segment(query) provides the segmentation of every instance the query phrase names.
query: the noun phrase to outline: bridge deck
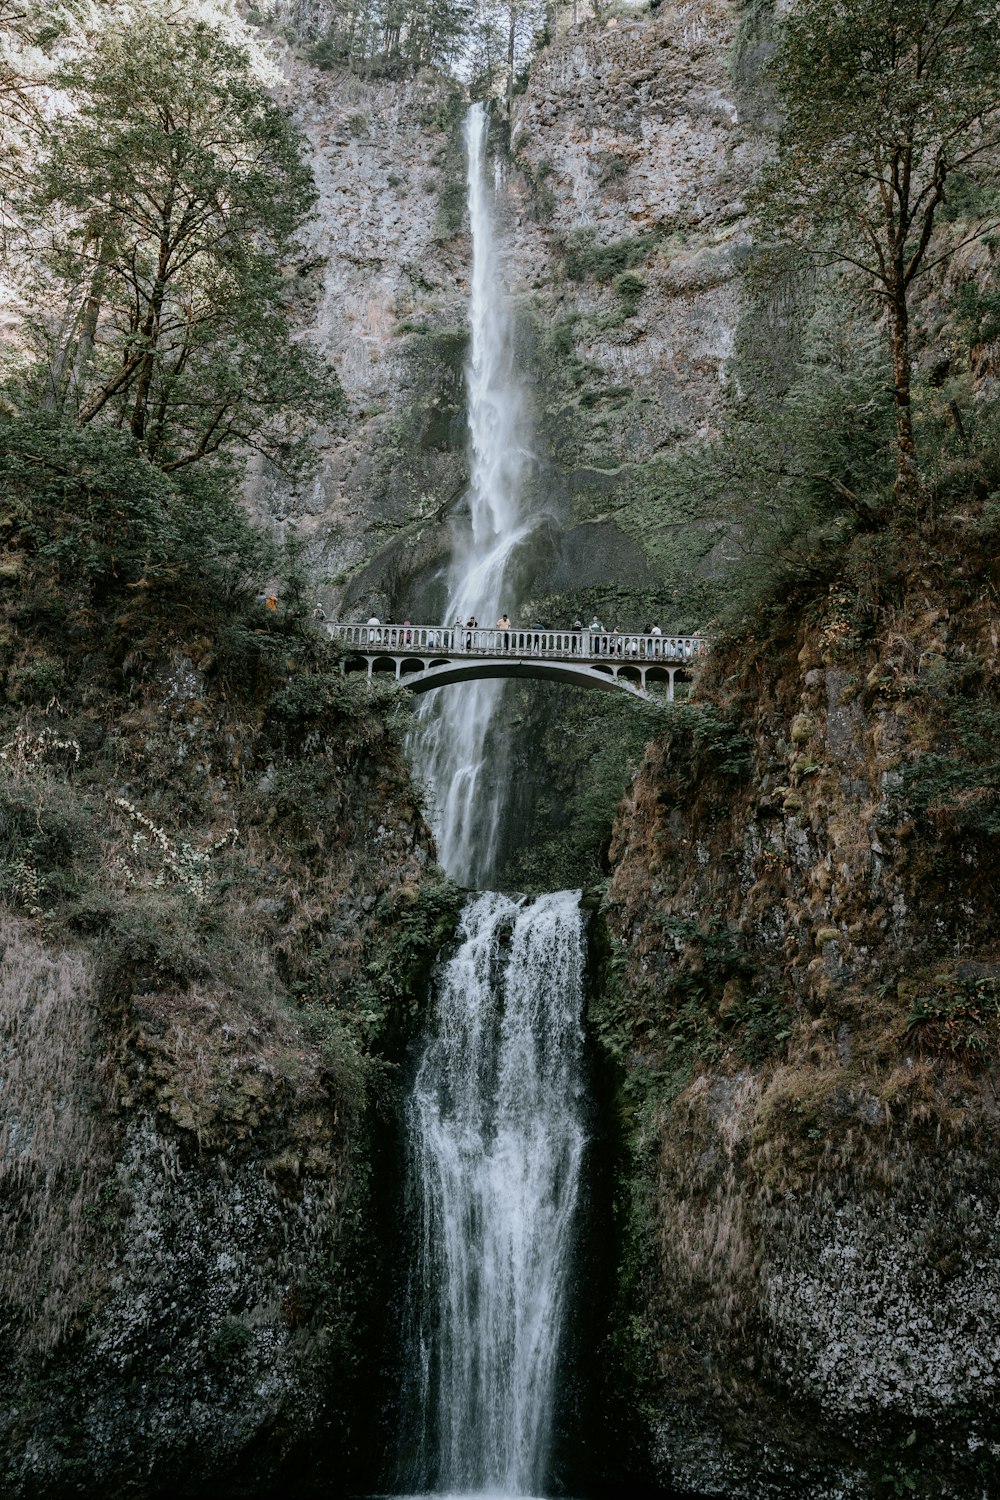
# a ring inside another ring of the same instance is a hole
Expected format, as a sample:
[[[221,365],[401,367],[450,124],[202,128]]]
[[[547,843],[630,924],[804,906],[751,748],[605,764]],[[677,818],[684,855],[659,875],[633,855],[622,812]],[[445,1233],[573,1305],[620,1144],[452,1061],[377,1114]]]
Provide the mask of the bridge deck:
[[[665,680],[672,699],[675,676],[690,668],[708,646],[700,636],[691,636],[537,629],[510,629],[400,625],[329,624],[326,631],[350,651],[345,668],[366,666],[368,673],[389,671],[415,692],[479,677],[516,676],[548,677],[554,680],[607,689],[622,689],[645,698],[647,681]]]

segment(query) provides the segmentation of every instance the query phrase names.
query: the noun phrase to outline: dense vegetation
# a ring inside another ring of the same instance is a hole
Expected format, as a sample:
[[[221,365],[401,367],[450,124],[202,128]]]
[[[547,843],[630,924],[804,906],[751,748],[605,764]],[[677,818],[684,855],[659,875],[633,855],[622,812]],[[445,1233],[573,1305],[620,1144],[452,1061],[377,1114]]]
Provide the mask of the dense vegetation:
[[[557,7],[553,0],[264,0],[251,14],[281,27],[295,42],[308,44],[310,60],[323,69],[341,64],[367,77],[406,77],[428,66],[454,66],[470,79],[473,95],[505,100],[509,116],[512,96],[533,51],[547,33]]]
[[[252,452],[294,474],[307,471],[315,422],[336,420],[340,394],[334,371],[294,337],[296,233],[315,196],[296,130],[268,93],[269,69],[248,29],[210,7],[145,6],[138,30],[128,4],[97,9],[5,7],[0,119],[7,151],[2,179],[5,274],[24,300],[20,339],[5,351],[0,434],[0,892],[52,939],[93,941],[109,1005],[124,1005],[135,988],[182,992],[193,984],[218,984],[284,1027],[300,1012],[324,1046],[333,1094],[345,1123],[363,1103],[369,1058],[385,1028],[399,1033],[417,993],[416,967],[429,960],[455,902],[412,889],[380,906],[375,921],[399,917],[398,944],[345,963],[320,916],[351,876],[330,848],[351,845],[350,807],[358,779],[380,774],[415,823],[398,746],[405,705],[395,690],[368,692],[341,674],[337,649],[312,623],[312,594],[294,546],[283,549],[249,523],[239,497],[239,478]],[[352,872],[375,903],[388,878],[360,864]],[[276,593],[278,608],[261,608],[264,592]]]

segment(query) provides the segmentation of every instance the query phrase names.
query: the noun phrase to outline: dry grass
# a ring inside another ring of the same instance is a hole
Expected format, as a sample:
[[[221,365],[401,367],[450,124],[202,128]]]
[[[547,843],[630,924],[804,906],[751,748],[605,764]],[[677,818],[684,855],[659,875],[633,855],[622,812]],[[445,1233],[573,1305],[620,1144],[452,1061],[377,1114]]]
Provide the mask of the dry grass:
[[[743,1163],[747,1130],[758,1095],[759,1083],[750,1073],[722,1079],[702,1075],[672,1104],[669,1127],[660,1131],[661,1146],[657,1175],[657,1226],[658,1254],[665,1284],[680,1289],[705,1322],[731,1329],[741,1309],[750,1304],[757,1252],[752,1195],[747,1194]]]
[[[3,1070],[0,1097],[0,1284],[5,1302],[23,1326],[28,1343],[47,1350],[64,1334],[84,1304],[97,1293],[100,1276],[94,1243],[113,1201],[111,1144],[102,1099],[107,1062],[101,1058],[93,966],[85,954],[45,950],[28,922],[0,910],[0,1066]]]

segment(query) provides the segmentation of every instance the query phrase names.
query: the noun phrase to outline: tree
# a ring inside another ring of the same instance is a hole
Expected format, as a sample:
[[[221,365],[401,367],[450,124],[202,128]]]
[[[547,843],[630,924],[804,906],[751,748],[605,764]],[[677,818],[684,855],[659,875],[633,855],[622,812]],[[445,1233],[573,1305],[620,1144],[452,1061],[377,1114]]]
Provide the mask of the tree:
[[[340,63],[364,72],[415,73],[426,65],[448,66],[460,55],[466,44],[472,13],[472,0],[276,0],[268,12],[274,22],[283,21],[297,40],[314,42],[312,57],[321,67]]]
[[[307,442],[302,417],[331,418],[339,401],[334,373],[309,347],[292,339],[292,266],[299,253],[295,237],[315,198],[312,180],[291,122],[254,76],[247,53],[204,22],[149,14],[138,28],[111,22],[89,50],[65,64],[54,79],[70,106],[51,126],[31,202],[37,233],[47,237],[37,330],[44,343],[44,398],[50,409],[86,424],[100,420],[127,430],[157,464],[168,472],[237,448],[255,447],[286,467],[302,459]],[[64,313],[57,319],[49,311],[58,297]]]
[[[540,0],[479,0],[476,19],[471,31],[466,57],[474,96],[502,101],[509,121],[519,75],[528,65],[535,49],[548,24],[548,7]]]
[[[0,0],[0,232],[6,237],[12,217],[10,196],[22,182],[26,159],[42,128],[43,118],[37,65],[41,56],[33,40],[39,28],[37,7],[32,0]]]
[[[911,404],[911,300],[914,283],[962,245],[998,226],[979,220],[948,244],[936,242],[934,230],[950,184],[957,175],[977,171],[995,178],[1000,137],[1000,0],[799,0],[778,30],[778,48],[771,72],[783,111],[775,161],[765,171],[755,199],[763,229],[825,261],[855,268],[886,310],[891,346],[897,456],[896,494],[911,502],[920,488]]]

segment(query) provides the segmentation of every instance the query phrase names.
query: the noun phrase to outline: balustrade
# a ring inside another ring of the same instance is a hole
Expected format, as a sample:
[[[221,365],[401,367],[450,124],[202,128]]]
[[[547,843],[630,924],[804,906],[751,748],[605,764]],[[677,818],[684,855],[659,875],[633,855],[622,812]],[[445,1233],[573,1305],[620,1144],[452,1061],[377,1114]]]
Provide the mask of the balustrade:
[[[508,630],[482,627],[344,624],[327,623],[328,634],[365,654],[378,652],[419,656],[503,657],[508,655],[546,660],[611,661],[642,666],[657,662],[681,663],[695,659],[707,650],[707,643],[699,636],[512,628]]]

